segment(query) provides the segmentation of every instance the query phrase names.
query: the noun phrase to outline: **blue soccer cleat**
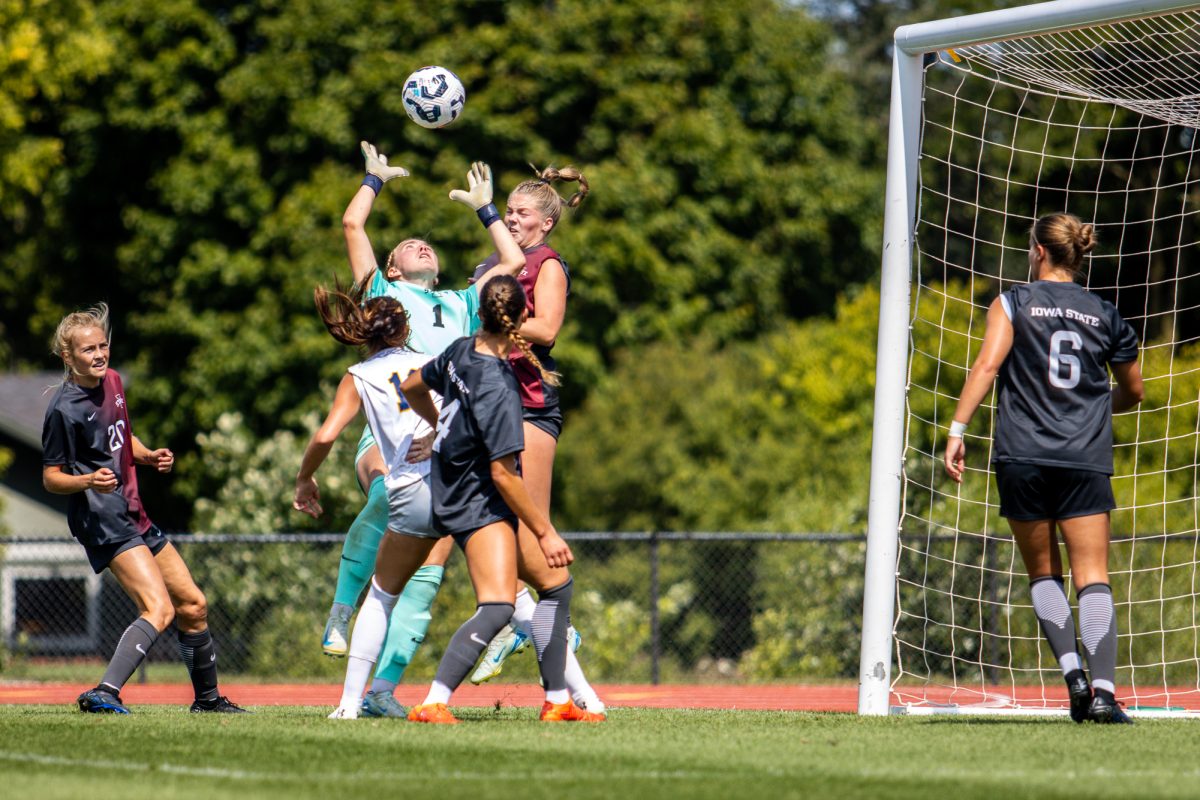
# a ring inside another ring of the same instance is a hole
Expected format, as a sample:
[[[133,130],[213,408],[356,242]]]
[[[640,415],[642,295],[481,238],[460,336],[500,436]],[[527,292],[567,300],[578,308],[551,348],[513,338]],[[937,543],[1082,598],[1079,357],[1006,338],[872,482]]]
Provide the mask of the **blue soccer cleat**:
[[[407,711],[394,696],[391,692],[381,691],[368,691],[361,702],[360,715],[364,717],[385,718],[407,718]]]
[[[77,703],[81,711],[85,713],[101,713],[130,714],[129,709],[125,706],[117,693],[98,686],[81,694],[77,699]]]
[[[327,620],[323,636],[322,650],[325,655],[338,658],[345,657],[348,651],[349,625],[352,610],[339,610],[331,612]]]
[[[506,624],[496,636],[490,642],[480,663],[469,679],[471,683],[477,685],[485,682],[501,674],[504,662],[508,657],[525,649],[529,643],[528,637],[510,624]]]

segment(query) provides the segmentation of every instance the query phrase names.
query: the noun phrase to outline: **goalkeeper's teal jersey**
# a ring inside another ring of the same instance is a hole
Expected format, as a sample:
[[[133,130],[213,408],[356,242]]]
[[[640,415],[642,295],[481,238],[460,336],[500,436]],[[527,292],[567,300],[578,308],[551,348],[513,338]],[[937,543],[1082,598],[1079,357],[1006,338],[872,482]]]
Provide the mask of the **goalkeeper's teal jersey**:
[[[401,281],[388,282],[377,267],[367,288],[365,299],[381,296],[390,296],[399,301],[409,315],[410,332],[409,349],[432,356],[440,355],[450,344],[462,337],[473,335],[481,324],[478,316],[479,292],[475,285],[462,290],[429,291],[419,286]],[[356,455],[356,463],[375,442],[369,426],[365,426]]]
[[[441,354],[451,343],[464,336],[474,335],[480,324],[478,315],[479,293],[475,285],[461,290],[431,291],[410,283],[400,281],[390,282],[385,279],[381,271],[376,269],[366,292],[366,299],[385,295],[397,299],[408,313],[411,332],[410,349],[433,356]]]

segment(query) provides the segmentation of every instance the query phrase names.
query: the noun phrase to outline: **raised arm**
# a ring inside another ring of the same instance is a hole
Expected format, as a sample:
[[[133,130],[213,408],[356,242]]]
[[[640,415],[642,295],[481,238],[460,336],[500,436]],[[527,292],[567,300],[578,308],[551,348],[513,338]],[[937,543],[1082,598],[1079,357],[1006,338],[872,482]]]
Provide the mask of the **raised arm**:
[[[488,231],[499,260],[495,266],[483,274],[475,284],[480,293],[491,278],[504,274],[516,276],[525,264],[525,256],[503,221],[493,202],[493,181],[490,167],[485,162],[474,162],[467,176],[468,190],[452,190],[449,195],[451,199],[464,204],[475,210],[481,222]]]
[[[961,482],[965,461],[965,447],[963,441],[963,433],[977,409],[989,392],[998,373],[1012,347],[1013,327],[1004,310],[1001,300],[998,296],[989,307],[986,330],[982,347],[968,376],[958,402],[944,456],[945,470],[957,482]]]
[[[358,414],[361,409],[361,402],[352,375],[346,374],[340,382],[331,408],[324,422],[312,438],[306,448],[296,480],[293,507],[316,518],[322,513],[315,473],[328,455],[339,434]]]
[[[371,276],[372,272],[377,266],[373,249],[365,230],[365,226],[372,209],[374,201],[384,183],[393,178],[407,176],[409,172],[402,167],[388,165],[386,156],[379,154],[375,147],[364,140],[360,145],[366,164],[366,177],[352,199],[343,216],[343,230],[354,283],[360,284]]]

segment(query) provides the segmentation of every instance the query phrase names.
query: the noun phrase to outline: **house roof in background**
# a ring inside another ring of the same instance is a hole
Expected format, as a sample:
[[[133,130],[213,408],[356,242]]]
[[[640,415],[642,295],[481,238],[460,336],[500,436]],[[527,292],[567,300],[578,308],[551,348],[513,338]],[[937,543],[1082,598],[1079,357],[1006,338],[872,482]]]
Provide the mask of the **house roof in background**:
[[[41,434],[45,411],[55,392],[46,390],[62,381],[62,372],[40,372],[36,373],[14,373],[0,374],[0,430],[35,449],[41,450]]]

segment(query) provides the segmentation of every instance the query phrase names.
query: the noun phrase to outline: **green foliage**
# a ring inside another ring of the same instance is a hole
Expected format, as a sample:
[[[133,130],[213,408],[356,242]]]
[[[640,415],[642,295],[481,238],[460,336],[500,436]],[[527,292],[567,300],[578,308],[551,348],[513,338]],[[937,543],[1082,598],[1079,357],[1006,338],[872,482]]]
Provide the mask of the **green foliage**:
[[[501,191],[528,175],[526,163],[577,163],[592,182],[592,195],[553,237],[576,277],[560,351],[568,406],[580,404],[618,350],[704,328],[717,344],[831,309],[836,289],[874,273],[881,171],[842,71],[827,60],[828,30],[798,7],[768,0],[737,4],[674,1],[638,6],[615,0],[595,2],[418,5],[301,0],[216,7],[189,0],[157,5],[117,0],[101,4],[9,6],[8,56],[0,68],[1,208],[11,226],[0,226],[0,304],[17,360],[40,364],[44,340],[63,310],[104,298],[115,310],[115,364],[129,373],[138,427],[183,454],[226,413],[238,413],[253,438],[271,438],[279,428],[300,432],[303,415],[323,405],[318,389],[352,359],[325,335],[310,307],[311,287],[347,274],[338,221],[361,173],[356,141],[369,138],[415,174],[389,185],[372,215],[369,232],[380,251],[408,234],[428,235],[441,250],[445,285],[460,285],[487,247],[476,222],[443,197],[476,158],[493,163]],[[429,132],[406,121],[397,84],[412,67],[443,62],[462,75],[470,95],[466,115],[447,130]],[[218,465],[192,458],[189,480],[176,483],[183,498],[214,497],[223,485]],[[208,523],[176,510],[188,505],[150,501],[169,526]]]

